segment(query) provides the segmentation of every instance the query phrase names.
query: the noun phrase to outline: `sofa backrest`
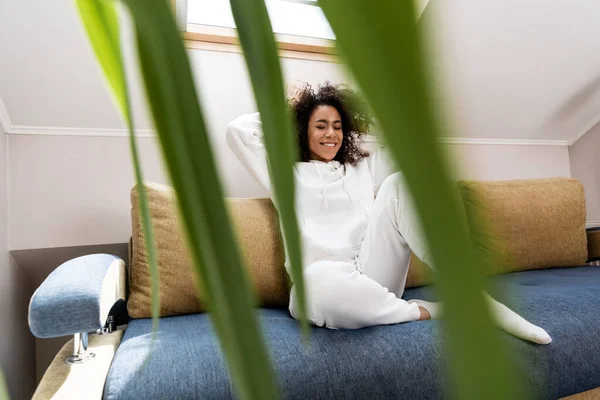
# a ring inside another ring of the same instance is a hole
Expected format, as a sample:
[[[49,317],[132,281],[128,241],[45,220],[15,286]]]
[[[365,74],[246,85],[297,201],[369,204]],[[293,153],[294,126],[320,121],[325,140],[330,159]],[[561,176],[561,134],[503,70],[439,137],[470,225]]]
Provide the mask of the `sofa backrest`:
[[[460,181],[458,185],[461,193],[475,248],[484,254],[495,254],[500,256],[499,270],[490,272],[499,273],[554,267],[578,266],[584,264],[588,257],[586,230],[586,210],[584,190],[582,185],[578,180],[570,178],[552,178],[548,179],[514,180],[506,181]]]
[[[584,264],[587,258],[587,244],[585,226],[585,201],[581,184],[574,179],[558,178],[546,180],[508,181],[498,182],[460,181],[458,186],[463,196],[468,221],[473,228],[475,245],[483,252],[499,251],[507,256],[499,273],[519,270]],[[279,231],[277,214],[270,199],[228,199],[227,203],[248,272],[255,289],[258,305],[265,307],[288,307],[289,288],[284,265],[284,255]],[[148,195],[155,233],[160,281],[161,316],[184,314],[205,311],[205,300],[201,287],[196,281],[193,266],[177,216],[174,191],[170,187],[149,182],[144,186]],[[137,191],[135,187],[131,190],[132,218],[131,262],[129,267],[130,287],[128,310],[133,319],[151,317],[150,277],[138,206]],[[412,255],[406,287],[422,286],[431,282],[432,275],[429,269]]]

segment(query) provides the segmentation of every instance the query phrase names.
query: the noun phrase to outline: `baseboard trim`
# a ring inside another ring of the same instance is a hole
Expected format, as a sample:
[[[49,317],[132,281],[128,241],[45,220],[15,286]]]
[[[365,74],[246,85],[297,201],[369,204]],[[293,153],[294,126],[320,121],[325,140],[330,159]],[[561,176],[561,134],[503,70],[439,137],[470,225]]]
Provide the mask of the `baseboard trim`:
[[[28,135],[51,136],[116,137],[128,137],[128,131],[124,129],[104,129],[82,128],[58,127],[10,126],[6,131],[9,135]],[[536,140],[514,139],[493,139],[471,138],[447,138],[440,138],[439,142],[443,144],[458,145],[499,145],[522,146],[569,146],[568,141],[558,140]],[[156,132],[151,130],[135,130],[136,137],[156,137]],[[378,143],[376,136],[369,135],[363,140],[367,143]]]
[[[127,137],[129,132],[125,129],[107,129],[85,128],[55,127],[44,127],[22,126],[13,126],[7,133],[14,135],[28,135],[51,136],[73,136],[96,137]],[[154,131],[150,130],[145,130],[135,129],[135,135],[139,137],[155,137],[156,135]]]
[[[0,99],[0,122],[5,132],[10,135],[27,135],[70,136],[99,137],[127,137],[129,132],[125,129],[79,128],[75,127],[28,126],[22,125],[13,125],[1,98]],[[524,146],[569,146],[573,141],[563,140],[539,140],[517,139],[470,138],[465,138],[443,137],[438,141],[443,144],[460,145],[501,145]],[[156,131],[145,129],[139,129],[134,131],[137,137],[156,137]],[[368,143],[377,143],[377,138],[373,135],[368,135],[364,141]]]
[[[539,140],[517,139],[503,139],[481,138],[460,138],[442,137],[438,141],[443,144],[462,145],[501,145],[524,146],[568,146],[569,142],[566,140]],[[368,135],[365,139],[365,142],[370,143],[377,143],[378,141],[376,136],[372,135]]]

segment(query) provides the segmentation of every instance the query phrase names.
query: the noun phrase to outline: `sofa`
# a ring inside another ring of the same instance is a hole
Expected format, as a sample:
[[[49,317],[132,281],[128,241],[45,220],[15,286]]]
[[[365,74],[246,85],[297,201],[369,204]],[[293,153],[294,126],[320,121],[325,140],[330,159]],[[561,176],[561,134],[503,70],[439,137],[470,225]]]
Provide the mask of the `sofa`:
[[[30,302],[29,321],[32,333],[40,338],[74,335],[56,357],[37,388],[34,398],[137,399],[235,398],[235,394],[206,308],[201,284],[195,278],[180,227],[171,187],[146,183],[155,228],[160,278],[161,316],[154,343],[152,333],[150,279],[135,187],[132,191],[132,234],[128,261],[109,254],[93,254],[73,259],[59,266],[39,287]],[[482,264],[489,292],[531,322],[545,328],[554,341],[544,347],[501,334],[524,396],[551,399],[573,396],[578,399],[600,398],[600,253],[600,227],[586,229],[585,199],[582,185],[573,178],[556,178],[531,180],[458,182],[475,246],[483,253],[500,252],[503,261],[493,271]],[[303,344],[298,322],[287,311],[289,285],[283,266],[284,256],[278,232],[278,218],[270,199],[229,199],[227,203],[257,299],[257,313],[283,399],[411,399],[452,397],[452,386],[444,367],[442,320],[369,327],[357,330],[334,330],[312,327],[309,347]],[[412,257],[404,298],[436,299],[435,278],[416,257]],[[484,216],[486,224],[474,221],[473,215]]]

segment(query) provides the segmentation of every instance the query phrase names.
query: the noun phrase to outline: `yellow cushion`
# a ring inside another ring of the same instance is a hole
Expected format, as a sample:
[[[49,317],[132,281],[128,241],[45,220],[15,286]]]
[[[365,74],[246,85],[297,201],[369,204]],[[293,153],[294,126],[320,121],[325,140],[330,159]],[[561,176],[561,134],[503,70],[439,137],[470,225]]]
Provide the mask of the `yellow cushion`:
[[[587,258],[587,244],[585,224],[586,219],[585,198],[582,184],[575,179],[567,178],[500,181],[460,181],[458,185],[462,195],[468,221],[472,229],[474,245],[485,254],[498,254],[501,258],[501,270],[496,272],[504,272],[581,265],[585,263]]]
[[[279,229],[278,215],[271,200],[267,198],[257,198],[255,199],[228,199],[228,206],[238,241],[241,247],[249,274],[258,296],[260,305],[268,307],[288,307],[289,299],[289,292],[287,276],[284,266],[285,257]]]
[[[151,183],[145,185],[153,222],[158,259],[158,265],[160,285],[160,316],[166,316],[205,311],[205,298],[202,290],[197,285],[192,263],[181,228],[175,204],[175,194],[172,187]],[[238,241],[245,256],[246,264],[260,305],[266,307],[287,307],[289,293],[287,288],[286,273],[283,267],[284,257],[278,233],[277,215],[270,199],[228,199],[228,205]],[[146,318],[151,316],[151,282],[147,254],[138,205],[137,188],[131,189],[132,219],[132,229],[130,275],[130,290],[127,310],[132,318]]]

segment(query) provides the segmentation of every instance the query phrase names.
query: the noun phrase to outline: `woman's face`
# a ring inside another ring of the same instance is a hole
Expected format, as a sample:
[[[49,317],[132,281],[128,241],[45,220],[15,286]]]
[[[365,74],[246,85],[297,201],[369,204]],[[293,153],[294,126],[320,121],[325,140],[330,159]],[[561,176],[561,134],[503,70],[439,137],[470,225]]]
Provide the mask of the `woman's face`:
[[[316,107],[310,118],[308,124],[308,142],[311,160],[330,161],[335,157],[341,146],[343,138],[341,119],[339,112],[336,108],[328,105],[323,105]]]

